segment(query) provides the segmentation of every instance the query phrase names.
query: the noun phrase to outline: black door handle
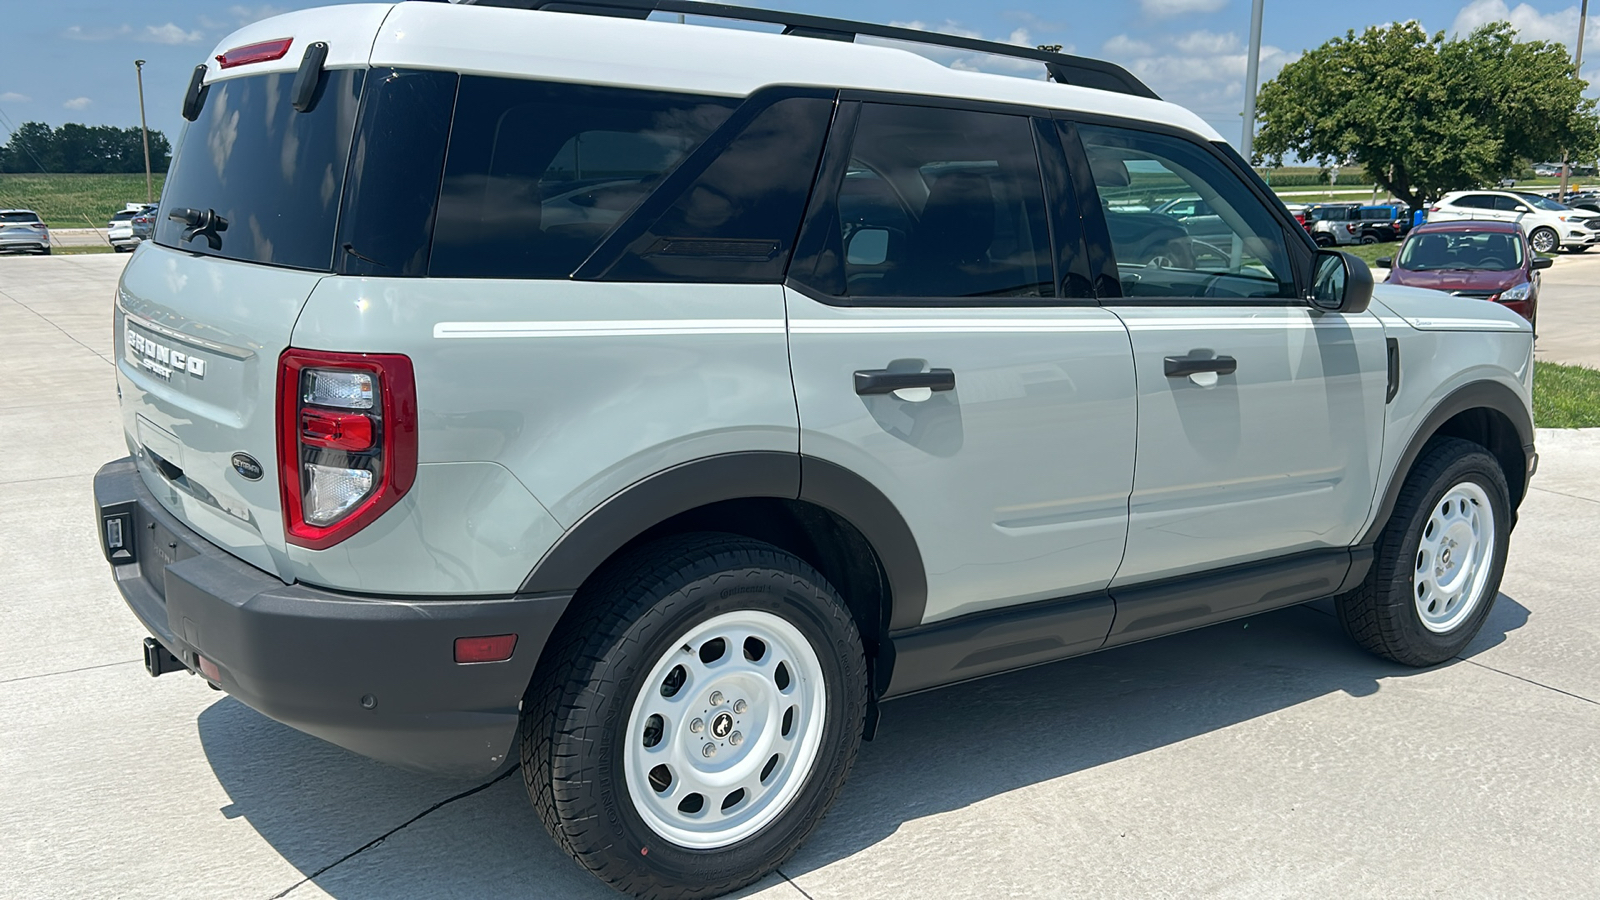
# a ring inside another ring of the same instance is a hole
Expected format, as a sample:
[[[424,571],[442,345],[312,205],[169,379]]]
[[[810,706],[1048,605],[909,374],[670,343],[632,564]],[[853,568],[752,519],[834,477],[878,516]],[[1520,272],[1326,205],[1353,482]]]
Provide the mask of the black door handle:
[[[1210,372],[1222,375],[1233,374],[1237,368],[1236,358],[1229,356],[1200,357],[1192,356],[1169,356],[1164,358],[1164,372],[1167,377],[1186,377],[1193,374]]]
[[[886,370],[857,370],[854,374],[855,392],[859,395],[884,394],[907,388],[928,388],[934,391],[946,391],[954,389],[956,381],[954,370],[935,368],[925,372],[897,372]]]

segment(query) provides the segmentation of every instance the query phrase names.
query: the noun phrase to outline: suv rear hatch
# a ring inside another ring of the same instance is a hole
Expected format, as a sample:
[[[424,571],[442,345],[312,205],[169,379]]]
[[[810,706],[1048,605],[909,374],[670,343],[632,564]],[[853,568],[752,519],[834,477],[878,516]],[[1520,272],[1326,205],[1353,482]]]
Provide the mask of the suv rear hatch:
[[[181,136],[151,242],[129,262],[119,285],[114,325],[125,434],[145,482],[168,511],[216,544],[251,564],[289,580],[276,453],[276,396],[280,354],[287,348],[300,310],[319,281],[333,270],[338,217],[371,42],[388,8],[368,6],[292,14],[261,22],[228,38],[217,52],[292,35],[294,39],[280,57],[226,71],[210,62],[210,76],[227,75],[208,84],[199,115]],[[330,46],[313,107],[303,112],[292,107],[291,90],[305,47],[320,40]]]

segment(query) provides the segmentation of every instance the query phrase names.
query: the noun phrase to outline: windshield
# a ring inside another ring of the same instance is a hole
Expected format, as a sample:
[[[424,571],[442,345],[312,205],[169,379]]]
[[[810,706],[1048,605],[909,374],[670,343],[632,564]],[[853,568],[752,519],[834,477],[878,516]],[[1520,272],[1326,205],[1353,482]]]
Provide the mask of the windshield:
[[[328,70],[316,105],[309,112],[299,113],[291,106],[290,89],[296,73],[253,75],[211,83],[200,117],[185,128],[163,195],[162,214],[155,227],[156,243],[189,252],[301,269],[330,270],[332,263],[335,227],[365,70]]]
[[[1525,194],[1518,194],[1522,199],[1538,209],[1548,211],[1566,211],[1573,208],[1563,204],[1537,195]]]
[[[1523,248],[1516,236],[1508,233],[1441,233],[1414,234],[1403,246],[1397,265],[1401,269],[1412,271],[1509,271],[1523,267]]]

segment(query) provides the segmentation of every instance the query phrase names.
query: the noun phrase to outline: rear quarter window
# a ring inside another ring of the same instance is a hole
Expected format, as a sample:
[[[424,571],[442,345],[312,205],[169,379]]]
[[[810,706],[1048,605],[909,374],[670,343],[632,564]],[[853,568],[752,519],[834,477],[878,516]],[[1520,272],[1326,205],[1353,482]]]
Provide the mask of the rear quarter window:
[[[607,236],[673,169],[729,118],[740,99],[470,76],[462,76],[438,205],[429,275],[447,277],[556,278],[570,276]]]

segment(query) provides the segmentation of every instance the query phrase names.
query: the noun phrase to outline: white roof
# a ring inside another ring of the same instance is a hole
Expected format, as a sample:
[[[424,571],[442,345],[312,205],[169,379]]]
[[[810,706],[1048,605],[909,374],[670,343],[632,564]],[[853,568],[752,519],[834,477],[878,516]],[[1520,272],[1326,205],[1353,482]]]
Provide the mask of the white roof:
[[[328,67],[367,65],[449,70],[470,74],[544,79],[741,97],[770,84],[870,90],[993,101],[1127,117],[1185,129],[1208,141],[1223,138],[1193,112],[1174,104],[1113,92],[1002,75],[954,70],[904,49],[716,27],[590,15],[408,1],[398,4],[357,4],[297,11],[251,24],[222,40],[208,61],[208,79],[296,70],[306,43],[319,40],[329,43]],[[286,37],[296,40],[284,59],[221,70],[213,57],[231,48]]]

